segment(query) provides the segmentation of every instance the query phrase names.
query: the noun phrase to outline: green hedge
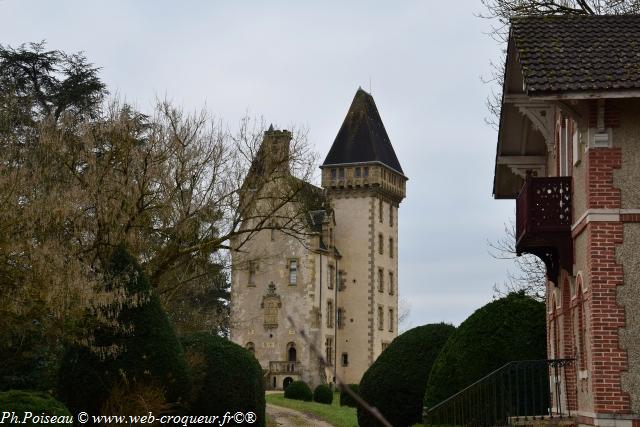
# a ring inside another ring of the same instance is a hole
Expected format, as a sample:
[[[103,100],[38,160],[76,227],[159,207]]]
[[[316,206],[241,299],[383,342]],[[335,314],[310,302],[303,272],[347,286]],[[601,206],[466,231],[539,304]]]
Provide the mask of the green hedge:
[[[420,421],[422,416],[422,402],[429,372],[440,350],[455,329],[453,326],[441,323],[426,325],[414,328],[398,336],[376,360],[365,373],[360,383],[359,394],[367,402],[378,409],[393,426],[398,427],[410,426]],[[378,426],[379,424],[370,414],[358,407],[358,419],[360,427]]]
[[[220,415],[229,412],[254,412],[257,417],[257,422],[251,425],[261,427],[265,426],[265,395],[262,377],[262,368],[253,355],[246,349],[224,338],[204,333],[198,333],[183,339],[183,343],[194,381],[193,393],[189,406],[190,413],[194,415]]]
[[[95,342],[97,346],[106,347],[114,344],[122,350],[115,358],[101,358],[87,348],[74,346],[69,349],[62,361],[58,382],[57,396],[74,412],[83,411],[98,414],[114,386],[124,381],[130,384],[159,384],[164,388],[166,401],[172,403],[184,401],[189,395],[191,386],[189,373],[182,347],[158,298],[152,292],[146,276],[136,261],[123,246],[119,246],[112,254],[109,267],[111,275],[107,282],[111,286],[123,286],[129,296],[141,296],[145,302],[137,305],[133,303],[126,305],[120,310],[117,319],[120,324],[131,328],[130,333],[115,329],[101,328],[95,332]]]
[[[10,391],[0,392],[0,407],[3,412],[15,413],[20,423],[25,426],[32,426],[46,424],[71,424],[67,421],[73,422],[73,417],[66,407],[47,393],[21,390],[8,390]],[[43,415],[57,418],[49,418],[46,422],[43,418],[35,419]],[[25,412],[30,412],[32,416],[25,419]],[[3,421],[11,424],[11,417]],[[3,417],[0,412],[0,419]]]
[[[313,393],[313,400],[316,402],[326,404],[331,404],[333,401],[333,392],[330,387],[324,384],[319,384],[315,389]]]
[[[348,393],[341,389],[340,392],[340,406],[358,407],[356,402]],[[347,387],[349,387],[355,394],[359,394],[359,384],[348,384]]]
[[[295,381],[290,384],[284,390],[284,397],[289,399],[298,400],[308,401],[312,401],[313,395],[311,390],[307,384],[303,381]]]
[[[479,309],[461,324],[445,345],[435,361],[429,377],[424,398],[424,405],[430,408],[510,361],[546,358],[545,304],[520,293],[512,293],[505,297],[490,303]]]

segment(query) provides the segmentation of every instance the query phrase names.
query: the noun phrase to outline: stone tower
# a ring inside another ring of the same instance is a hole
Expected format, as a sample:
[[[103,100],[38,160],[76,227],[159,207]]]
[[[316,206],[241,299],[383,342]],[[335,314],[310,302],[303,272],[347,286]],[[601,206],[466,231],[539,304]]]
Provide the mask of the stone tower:
[[[335,221],[333,240],[340,256],[336,261],[336,270],[339,280],[333,296],[338,327],[333,338],[336,360],[334,371],[346,382],[357,383],[366,370],[382,351],[397,335],[398,303],[398,208],[405,195],[406,178],[397,158],[372,96],[363,90],[358,89],[344,121],[322,166],[322,187],[326,190]]]
[[[268,200],[286,185],[298,185],[300,200],[287,203],[269,221],[269,228],[256,232],[248,240],[232,239],[231,313],[231,339],[251,351],[264,369],[266,386],[279,390],[295,380],[303,380],[313,387],[321,383],[334,383],[336,374],[349,383],[358,383],[368,367],[397,334],[398,263],[397,259],[398,207],[405,194],[405,177],[387,135],[372,97],[361,89],[356,94],[345,120],[321,169],[323,189],[293,178],[287,165],[291,132],[270,129],[265,132],[261,147],[243,187],[250,219],[259,216],[261,204],[251,200]],[[298,237],[282,231],[279,222],[289,218],[290,208],[299,211],[298,203],[303,200],[306,232]],[[252,228],[250,220],[241,223],[241,229]]]

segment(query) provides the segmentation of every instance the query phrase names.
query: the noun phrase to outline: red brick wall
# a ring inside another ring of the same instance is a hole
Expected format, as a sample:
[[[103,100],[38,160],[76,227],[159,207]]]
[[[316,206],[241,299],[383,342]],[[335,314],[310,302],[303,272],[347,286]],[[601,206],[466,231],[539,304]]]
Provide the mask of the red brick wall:
[[[615,261],[615,247],[622,243],[623,229],[622,223],[592,222],[587,227],[589,239],[589,252],[588,256],[590,273],[590,312],[591,366],[591,373],[595,412],[630,412],[629,395],[621,390],[620,377],[621,371],[627,370],[628,363],[626,351],[619,347],[618,330],[625,326],[625,316],[623,308],[617,304],[617,286],[624,284],[622,266]]]
[[[562,303],[563,325],[563,341],[564,341],[562,358],[576,358],[574,350],[576,347],[573,330],[573,319],[571,307],[571,297],[570,282],[566,276],[562,284]],[[564,367],[565,380],[567,397],[567,403],[570,410],[573,411],[577,409],[577,384],[576,363]]]
[[[612,179],[613,169],[620,168],[621,164],[621,148],[615,148],[606,149],[600,148],[592,148],[588,152],[587,195],[587,203],[589,208],[620,208],[621,204],[620,194],[620,190],[612,186]]]
[[[594,412],[599,413],[627,413],[631,412],[629,395],[621,389],[621,372],[628,369],[628,361],[626,351],[620,348],[618,336],[619,329],[625,326],[625,311],[617,302],[617,286],[623,285],[623,270],[621,265],[616,262],[615,253],[616,246],[622,244],[623,234],[623,224],[619,222],[592,222],[587,225],[588,241],[589,291],[589,324],[591,363],[590,372],[594,402]],[[613,170],[621,167],[621,151],[618,147],[609,149],[590,149],[588,153],[587,198],[589,208],[620,208],[620,190],[614,187],[612,183]]]
[[[618,109],[613,105],[611,101],[605,101],[604,124],[606,128],[615,128],[620,126],[620,113]],[[598,106],[597,101],[592,101],[589,106],[588,125],[591,128],[597,128]]]

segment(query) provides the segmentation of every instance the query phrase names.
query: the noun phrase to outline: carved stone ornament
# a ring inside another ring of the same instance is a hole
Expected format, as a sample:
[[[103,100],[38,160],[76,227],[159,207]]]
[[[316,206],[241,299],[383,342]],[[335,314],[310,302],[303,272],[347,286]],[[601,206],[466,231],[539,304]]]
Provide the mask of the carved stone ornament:
[[[274,329],[278,327],[279,314],[279,310],[282,305],[280,296],[276,292],[276,285],[272,282],[268,285],[267,294],[263,298],[261,305],[261,307],[264,311],[264,325],[265,329]]]

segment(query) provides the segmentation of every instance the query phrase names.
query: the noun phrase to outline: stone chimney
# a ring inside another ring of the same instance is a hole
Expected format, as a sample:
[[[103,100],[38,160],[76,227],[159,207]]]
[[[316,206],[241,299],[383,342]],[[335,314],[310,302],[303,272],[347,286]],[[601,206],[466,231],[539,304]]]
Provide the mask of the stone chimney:
[[[275,130],[271,124],[267,131],[265,131],[261,149],[263,151],[266,162],[266,171],[284,170],[289,171],[290,169],[289,159],[290,153],[290,142],[292,138],[291,132],[287,130]]]

